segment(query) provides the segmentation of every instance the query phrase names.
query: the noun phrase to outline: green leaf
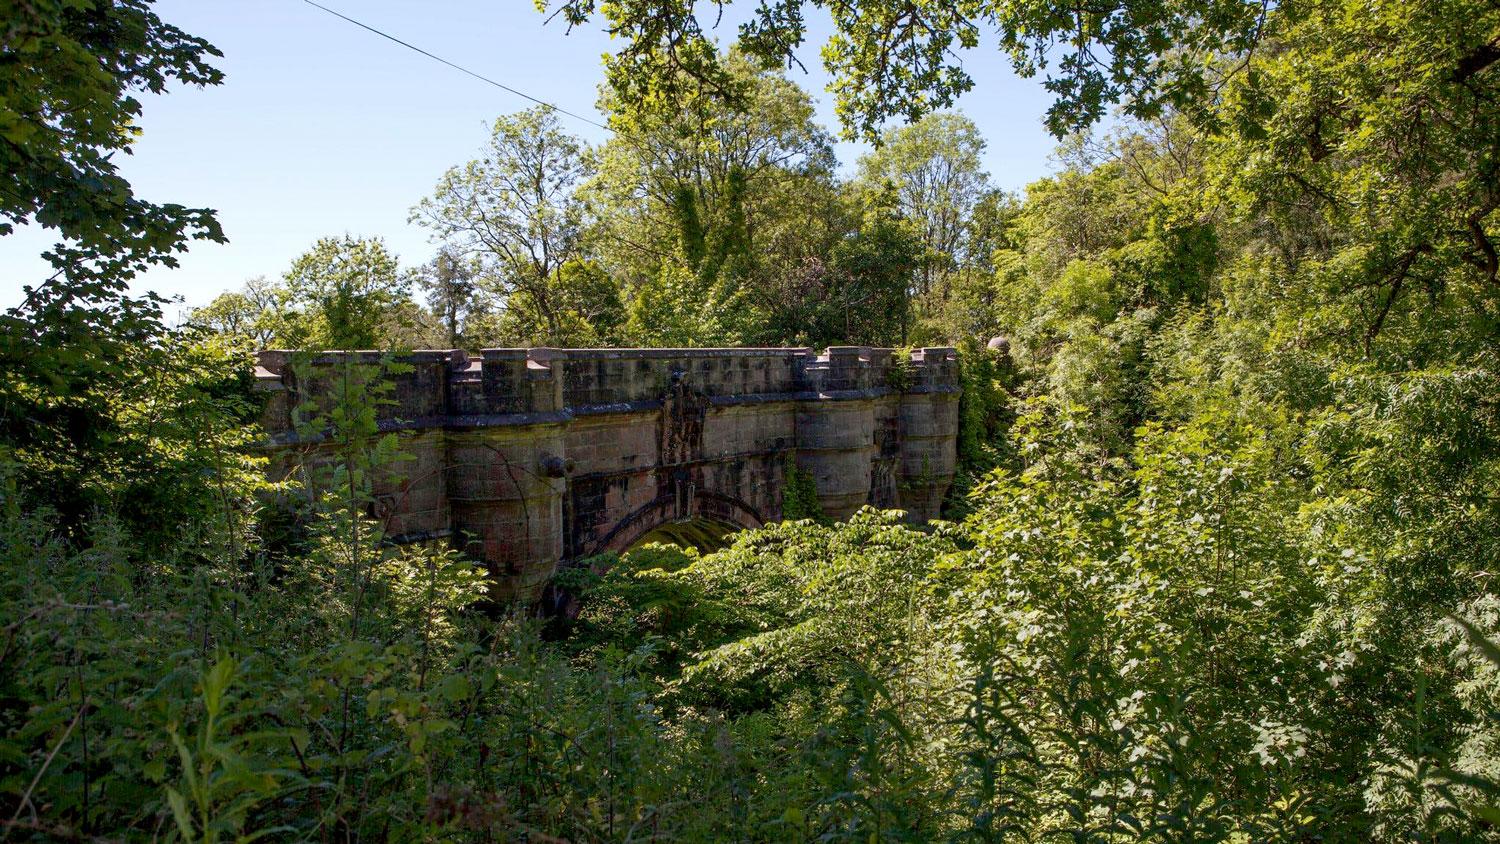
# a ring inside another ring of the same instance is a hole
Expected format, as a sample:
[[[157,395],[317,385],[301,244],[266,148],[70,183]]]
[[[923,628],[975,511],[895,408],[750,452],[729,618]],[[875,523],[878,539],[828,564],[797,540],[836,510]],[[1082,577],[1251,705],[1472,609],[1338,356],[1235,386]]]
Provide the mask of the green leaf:
[[[186,841],[193,842],[197,840],[196,833],[188,807],[187,802],[183,796],[173,788],[169,786],[165,788],[167,799],[179,832]]]

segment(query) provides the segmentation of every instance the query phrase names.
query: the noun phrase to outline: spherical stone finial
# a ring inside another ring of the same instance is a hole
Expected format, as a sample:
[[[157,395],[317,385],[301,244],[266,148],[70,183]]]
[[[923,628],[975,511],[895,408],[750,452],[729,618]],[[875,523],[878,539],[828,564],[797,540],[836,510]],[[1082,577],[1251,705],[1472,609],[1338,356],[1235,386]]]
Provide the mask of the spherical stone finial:
[[[1003,354],[1008,354],[1010,346],[1010,341],[1005,336],[995,336],[990,339],[987,344],[987,349]]]
[[[576,465],[572,458],[565,458],[554,455],[542,455],[540,462],[543,475],[550,478],[560,478],[572,473]]]

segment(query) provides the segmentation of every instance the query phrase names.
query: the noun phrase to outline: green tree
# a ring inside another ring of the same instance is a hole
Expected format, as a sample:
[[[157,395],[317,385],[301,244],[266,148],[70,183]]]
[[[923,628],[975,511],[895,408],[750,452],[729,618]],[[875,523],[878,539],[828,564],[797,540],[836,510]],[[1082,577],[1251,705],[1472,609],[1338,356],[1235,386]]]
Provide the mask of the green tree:
[[[242,340],[254,348],[263,349],[273,347],[283,332],[283,327],[286,288],[261,276],[247,280],[241,290],[222,293],[207,305],[192,312],[191,323],[212,333]]]
[[[566,306],[558,300],[558,273],[570,259],[578,256],[584,209],[574,190],[591,172],[588,150],[580,140],[564,132],[551,108],[539,107],[497,119],[485,156],[446,172],[432,195],[413,208],[411,220],[432,230],[435,237],[481,259],[483,277],[497,285],[493,293],[506,303],[517,295],[526,301],[522,307],[535,314],[544,332],[528,340],[544,344],[562,343]]]
[[[8,5],[0,14],[0,29],[5,59],[0,65],[0,141],[0,236],[10,234],[16,225],[35,223],[57,231],[64,240],[44,255],[57,271],[47,285],[63,280],[61,289],[29,291],[28,305],[36,306],[60,296],[77,297],[81,303],[99,301],[122,292],[127,279],[151,264],[175,265],[174,255],[192,239],[225,240],[210,210],[141,201],[117,171],[113,155],[130,151],[138,132],[135,123],[143,108],[138,93],[162,94],[173,81],[198,86],[219,85],[223,77],[207,60],[222,55],[212,45],[162,21],[143,0],[51,1]]]
[[[910,283],[925,253],[913,230],[885,210],[870,209],[859,224],[847,223],[851,230],[826,245],[827,257],[805,256],[799,264],[768,281],[768,295],[761,306],[766,314],[766,332],[775,342],[817,347],[843,344],[893,346],[905,344],[911,326]],[[849,208],[837,207],[832,210],[847,217],[855,216]]]
[[[899,115],[911,121],[950,105],[973,85],[960,51],[978,47],[985,27],[1023,77],[1046,71],[1046,87],[1058,97],[1047,116],[1048,127],[1059,137],[1097,122],[1111,103],[1124,102],[1128,114],[1150,118],[1168,106],[1193,107],[1223,71],[1213,57],[1240,54],[1255,46],[1271,26],[1270,18],[1289,7],[1270,8],[1253,0],[1170,0],[1166,2],[1106,2],[1083,9],[1055,0],[954,4],[945,0],[884,0],[855,4],[815,0],[771,0],[760,5],[739,31],[738,49],[770,67],[797,61],[796,51],[808,35],[806,8],[828,9],[834,29],[821,53],[837,96],[836,109],[847,132],[874,139],[883,121]],[[591,0],[561,0],[556,9],[570,25],[582,25],[597,13],[624,45],[605,61],[607,80],[620,97],[631,104],[671,100],[703,87],[729,99],[739,93],[693,3],[634,0],[598,6]]]
[[[285,275],[287,305],[295,314],[283,339],[296,348],[345,349],[372,349],[384,344],[389,333],[381,331],[383,322],[407,300],[407,283],[399,273],[397,259],[389,253],[379,238],[357,238],[346,235],[340,238],[324,238],[295,260]]]
[[[656,273],[643,278],[634,285],[626,313],[625,333],[631,342],[649,347],[684,347],[730,345],[734,343],[735,329],[726,323],[726,312],[732,310],[721,297],[724,291],[716,290],[705,293],[698,278],[675,261],[663,260]]]
[[[683,312],[684,323],[697,326],[678,334],[698,345],[720,342],[767,343],[761,300],[782,272],[824,249],[838,236],[824,212],[833,198],[831,138],[813,122],[813,106],[806,92],[780,74],[759,72],[743,57],[729,56],[725,64],[743,95],[732,105],[702,92],[682,99],[635,106],[606,92],[603,103],[617,136],[599,150],[599,173],[586,188],[595,223],[590,235],[592,250],[628,288],[629,296]],[[687,312],[711,302],[711,319],[698,319]],[[643,317],[658,322],[668,315],[641,312]]]
[[[193,311],[192,322],[215,334],[241,339],[253,344],[260,312],[244,294],[231,291],[219,295],[207,305]]]
[[[1500,114],[1495,31],[1500,25],[1500,10],[1477,1],[1395,5],[1347,16],[1332,2],[1282,9],[1267,19],[1267,38],[1276,48],[1248,57],[1246,72],[1229,75],[1205,108],[1207,178],[1199,199],[1229,195],[1262,226],[1259,239],[1304,303],[1325,303],[1303,332],[1314,342],[1332,342],[1396,360],[1432,360],[1493,339],[1493,315],[1500,306],[1500,262],[1494,241],[1500,197]],[[1305,306],[1281,310],[1287,326],[1308,316]]]
[[[56,230],[62,240],[44,255],[55,270],[47,280],[23,287],[22,303],[0,315],[0,434],[0,462],[15,454],[22,464],[23,487],[40,493],[73,483],[75,505],[112,486],[116,468],[132,463],[133,438],[124,432],[120,395],[151,390],[144,382],[149,370],[141,368],[166,339],[159,296],[126,296],[128,280],[150,265],[175,265],[175,256],[191,239],[225,240],[211,211],[142,201],[118,173],[112,157],[132,149],[143,93],[162,94],[173,81],[199,86],[219,84],[222,75],[208,63],[219,51],[159,19],[145,2],[62,2],[47,0],[0,8],[0,194],[0,237],[30,223]],[[78,471],[52,474],[45,464],[60,458]]]
[[[619,341],[626,319],[625,307],[621,299],[619,286],[599,263],[589,260],[572,259],[560,266],[548,286],[549,309],[545,312],[529,291],[518,290],[507,299],[505,308],[499,315],[497,330],[501,335],[523,345],[549,345],[579,347],[606,346]]]
[[[934,294],[941,300],[947,300],[951,274],[976,261],[970,226],[976,209],[991,191],[981,160],[985,143],[976,126],[967,117],[956,113],[937,113],[885,134],[876,150],[859,159],[858,183],[866,190],[878,193],[888,190],[900,217],[915,229],[927,254],[913,284],[915,296]]]
[[[441,325],[444,335],[441,343],[448,348],[463,347],[472,339],[466,330],[470,319],[482,317],[489,307],[488,297],[481,291],[479,281],[480,266],[478,261],[464,255],[455,248],[446,246],[441,248],[431,261],[418,270],[415,277],[415,284],[425,292],[427,304]]]
[[[1500,58],[1494,39],[1500,11],[1480,0],[1382,6],[1355,13],[1333,0],[1268,5],[1250,0],[1172,0],[1168,2],[1109,2],[1080,9],[1053,0],[957,5],[941,0],[901,0],[856,4],[782,0],[762,5],[740,31],[739,50],[771,65],[791,61],[807,33],[804,8],[828,8],[834,31],[824,51],[845,131],[874,137],[883,121],[899,114],[913,120],[949,104],[973,83],[962,67],[961,50],[976,47],[987,28],[1022,75],[1046,73],[1045,85],[1056,97],[1046,122],[1058,138],[1096,124],[1111,104],[1121,103],[1127,117],[1148,121],[1184,119],[1200,132],[1208,172],[1188,199],[1207,206],[1225,201],[1254,214],[1303,297],[1338,302],[1303,332],[1377,353],[1376,340],[1389,341],[1393,358],[1454,348],[1493,324],[1500,250],[1494,245],[1497,126],[1494,65]],[[624,101],[645,102],[674,95],[693,81],[734,96],[721,82],[729,77],[693,4],[616,3],[605,6],[574,0],[559,7],[573,26],[599,13],[625,45],[605,63],[611,84]],[[1461,320],[1460,335],[1421,349],[1402,339],[1409,328],[1426,337],[1433,310],[1408,301],[1415,292],[1485,317]],[[1180,163],[1192,159],[1173,146],[1168,153]]]

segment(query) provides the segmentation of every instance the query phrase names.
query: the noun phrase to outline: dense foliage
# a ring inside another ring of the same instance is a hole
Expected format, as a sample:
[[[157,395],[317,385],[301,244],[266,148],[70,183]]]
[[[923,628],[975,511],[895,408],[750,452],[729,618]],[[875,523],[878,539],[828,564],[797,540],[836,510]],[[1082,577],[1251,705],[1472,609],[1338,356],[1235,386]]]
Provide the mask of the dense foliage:
[[[705,92],[660,107],[633,107],[607,92],[601,102],[615,135],[596,150],[564,131],[557,116],[541,106],[498,119],[483,156],[442,174],[434,193],[416,204],[410,219],[430,229],[439,252],[428,264],[402,272],[368,259],[378,242],[363,238],[323,239],[278,282],[254,280],[195,312],[195,323],[254,344],[296,348],[393,347],[797,345],[939,343],[973,325],[952,326],[955,279],[989,275],[989,255],[1009,207],[978,164],[984,144],[970,120],[944,114],[892,136],[890,147],[869,157],[855,178],[838,179],[830,135],[814,122],[811,97],[789,79],[730,54],[725,65],[745,94],[732,104]],[[328,331],[354,313],[363,332]]]
[[[1129,107],[1111,134],[1069,136],[1058,173],[1009,198],[989,188],[972,125],[945,112],[893,131],[850,181],[835,179],[829,141],[797,86],[756,64],[800,38],[802,2],[763,3],[735,52],[712,51],[689,3],[600,3],[627,45],[608,65],[613,141],[586,150],[540,111],[501,119],[486,157],[450,172],[417,213],[450,240],[430,266],[405,274],[376,239],[323,239],[278,282],[254,281],[170,331],[154,306],[67,272],[5,316],[0,502],[0,838],[19,840],[1032,841],[1500,841],[1500,285],[1495,284],[1497,8],[1483,3],[1127,3],[1080,11],[1041,3],[831,3],[848,112],[877,117],[940,102],[966,84],[940,62],[982,22],[1017,56],[1041,59],[1065,32],[1081,50],[1061,63],[1053,121],[1075,126],[1121,95]],[[303,432],[324,444],[269,467],[259,449],[247,344],[423,346],[464,342],[956,342],[964,347],[960,477],[944,522],[917,527],[870,509],[839,525],[822,520],[813,479],[789,472],[789,521],[742,533],[714,553],[653,545],[560,570],[554,585],[577,599],[577,617],[542,619],[488,603],[477,567],[446,549],[388,545],[369,490],[378,473],[401,473],[403,441],[373,423],[393,363],[348,365],[332,398],[297,409]],[[144,3],[78,3],[1,12],[9,34],[41,21],[78,42],[80,21],[144,15]],[[45,85],[8,33],[1,71],[32,95]],[[127,31],[156,45],[203,46],[147,17]],[[565,16],[581,25],[596,4],[570,2]]]

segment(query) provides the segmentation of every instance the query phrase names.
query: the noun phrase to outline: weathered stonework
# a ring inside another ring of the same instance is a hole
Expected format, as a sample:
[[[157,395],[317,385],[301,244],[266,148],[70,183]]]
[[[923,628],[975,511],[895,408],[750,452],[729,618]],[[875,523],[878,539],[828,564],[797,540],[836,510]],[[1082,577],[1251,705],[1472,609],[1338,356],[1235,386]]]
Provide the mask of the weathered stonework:
[[[923,348],[898,365],[889,349],[832,346],[822,356],[808,349],[485,349],[476,358],[462,351],[420,351],[398,357],[411,371],[393,375],[392,403],[378,410],[380,428],[402,433],[404,450],[415,458],[376,482],[377,513],[391,535],[404,540],[448,540],[491,567],[500,596],[534,601],[559,563],[623,549],[662,524],[699,518],[743,529],[781,519],[783,477],[789,457],[816,482],[819,503],[828,516],[844,519],[865,504],[906,510],[916,522],[935,518],[954,473],[959,385],[956,353],[950,348]],[[295,369],[287,352],[262,352],[257,377],[269,397],[263,421],[284,461],[320,446],[294,433],[293,410],[303,399],[331,394],[345,362],[378,362],[382,356],[373,352],[326,353]]]

